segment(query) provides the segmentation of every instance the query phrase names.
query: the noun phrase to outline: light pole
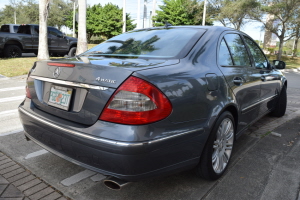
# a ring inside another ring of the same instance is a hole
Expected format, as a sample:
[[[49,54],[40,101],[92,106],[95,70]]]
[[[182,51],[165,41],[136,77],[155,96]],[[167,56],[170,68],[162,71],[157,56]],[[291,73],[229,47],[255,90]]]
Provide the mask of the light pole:
[[[206,0],[204,0],[204,6],[203,13],[203,17],[202,26],[205,26],[205,22],[206,12]]]
[[[156,0],[153,0],[152,13],[151,17],[150,18],[150,27],[153,27],[153,22],[152,18],[156,15]]]
[[[126,0],[123,0],[123,32],[122,30],[123,33],[126,32]]]
[[[141,28],[140,17],[140,13],[141,9],[140,8],[141,4],[141,0],[138,0],[138,4],[137,17],[137,27],[138,29]]]
[[[76,37],[75,30],[75,25],[76,11],[76,4],[78,4],[78,0],[71,0],[73,3],[73,37]]]

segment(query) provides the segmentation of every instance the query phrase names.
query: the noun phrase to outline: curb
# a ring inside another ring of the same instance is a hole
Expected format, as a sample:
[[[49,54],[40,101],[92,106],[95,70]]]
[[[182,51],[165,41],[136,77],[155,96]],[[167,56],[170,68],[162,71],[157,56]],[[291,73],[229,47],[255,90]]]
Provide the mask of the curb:
[[[0,74],[0,80],[5,80],[9,79],[9,78]]]

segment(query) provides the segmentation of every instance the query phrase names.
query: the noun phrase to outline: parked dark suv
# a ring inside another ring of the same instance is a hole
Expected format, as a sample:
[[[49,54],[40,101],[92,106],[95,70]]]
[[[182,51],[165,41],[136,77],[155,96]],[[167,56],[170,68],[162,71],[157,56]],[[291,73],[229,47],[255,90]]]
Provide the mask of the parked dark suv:
[[[211,26],[169,26],[132,31],[116,36],[76,57],[57,60],[36,62],[28,75],[25,99],[19,107],[19,113],[27,137],[51,152],[74,163],[111,177],[104,182],[111,188],[118,188],[128,181],[135,181],[155,176],[168,174],[194,168],[197,174],[206,179],[215,180],[221,176],[228,166],[235,141],[249,125],[268,113],[281,118],[285,113],[287,80],[279,70],[285,68],[285,63],[281,61],[270,63],[258,45],[246,34],[230,28]]]
[[[29,24],[27,25],[20,25],[18,29],[17,33],[12,33],[0,32],[0,54],[3,54],[4,57],[22,57],[22,52],[27,53],[33,53],[38,54],[39,34],[39,25]],[[75,56],[77,44],[77,38],[68,37],[63,33],[57,29],[53,27],[48,27],[48,49],[51,56],[63,56],[67,54],[70,56]]]

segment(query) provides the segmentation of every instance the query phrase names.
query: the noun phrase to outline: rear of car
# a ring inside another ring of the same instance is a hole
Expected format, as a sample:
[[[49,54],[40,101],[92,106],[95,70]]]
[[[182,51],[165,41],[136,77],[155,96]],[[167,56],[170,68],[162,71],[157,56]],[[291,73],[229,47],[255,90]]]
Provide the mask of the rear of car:
[[[28,76],[26,90],[26,98],[19,108],[20,117],[23,124],[26,136],[46,149],[68,160],[90,169],[125,180],[132,181],[194,167],[198,163],[201,149],[200,145],[206,136],[202,134],[204,130],[200,125],[194,122],[190,122],[188,127],[172,123],[173,108],[172,101],[159,85],[158,79],[161,69],[180,69],[180,59],[186,56],[204,32],[204,29],[180,28],[171,30],[160,28],[141,31],[134,31],[115,37],[77,57],[50,61],[40,61],[35,63]],[[152,77],[143,75],[144,70],[152,73]],[[185,37],[181,36],[185,33]]]

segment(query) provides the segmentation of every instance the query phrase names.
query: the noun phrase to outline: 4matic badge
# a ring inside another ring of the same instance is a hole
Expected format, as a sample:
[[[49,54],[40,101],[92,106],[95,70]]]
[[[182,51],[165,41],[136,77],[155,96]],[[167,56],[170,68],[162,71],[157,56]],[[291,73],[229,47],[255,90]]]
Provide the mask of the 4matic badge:
[[[111,83],[115,84],[116,82],[116,80],[107,79],[99,77],[97,77],[96,80],[100,82],[104,82]]]

